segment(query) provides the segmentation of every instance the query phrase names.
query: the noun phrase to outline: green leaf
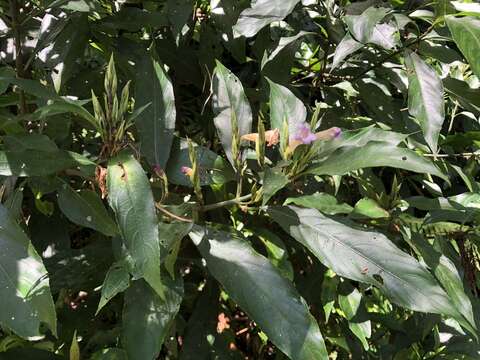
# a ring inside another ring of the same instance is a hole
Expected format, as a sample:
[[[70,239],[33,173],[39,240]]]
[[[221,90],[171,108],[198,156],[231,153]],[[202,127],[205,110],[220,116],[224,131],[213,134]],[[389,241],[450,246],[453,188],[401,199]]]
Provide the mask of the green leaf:
[[[362,294],[354,287],[342,284],[343,292],[339,294],[338,301],[341,309],[349,322],[349,328],[361,342],[366,352],[369,348],[368,339],[371,335],[371,323],[369,320],[363,321],[358,320],[357,318],[360,312],[361,301],[362,299]]]
[[[351,218],[371,218],[375,219],[382,218],[386,218],[390,217],[389,212],[382,208],[375,200],[368,198],[363,198],[358,201],[355,205],[353,212],[351,214]]]
[[[360,15],[349,15],[345,16],[345,21],[354,39],[364,44],[370,43],[375,44],[386,49],[391,49],[400,44],[397,36],[398,30],[393,24],[392,22],[386,23],[380,23],[386,17],[390,10],[386,8],[369,7]]]
[[[73,189],[64,181],[58,190],[58,205],[67,218],[74,223],[89,228],[96,230],[108,236],[113,236],[118,233],[117,226],[108,213],[99,197],[94,191],[88,190],[82,190],[78,192]]]
[[[303,102],[298,99],[289,89],[273,82],[267,78],[270,88],[270,121],[271,129],[282,129],[284,121],[287,120],[289,127],[289,133],[291,134],[295,133],[299,124],[305,122],[307,116],[307,112]]]
[[[346,214],[350,213],[353,209],[351,206],[345,203],[338,203],[337,199],[333,196],[329,194],[325,193],[315,193],[311,195],[307,195],[293,198],[287,198],[284,203],[284,205],[293,204],[304,207],[309,208],[313,208],[319,210],[324,213],[329,215],[342,214]]]
[[[36,150],[44,152],[58,152],[58,148],[56,144],[47,136],[40,134],[34,134],[25,134],[9,135],[3,136],[4,145],[7,150],[15,152],[20,152],[28,150]]]
[[[352,37],[348,32],[337,46],[334,53],[333,61],[331,66],[331,70],[332,70],[339,66],[341,62],[347,58],[350,55],[364,47],[364,44],[361,43],[352,38]]]
[[[454,8],[458,11],[462,12],[463,14],[467,14],[471,15],[480,16],[480,4],[478,3],[470,2],[472,3],[460,1],[450,1]]]
[[[294,277],[294,273],[293,268],[291,264],[288,259],[288,251],[283,241],[274,233],[266,229],[262,228],[255,228],[254,231],[255,235],[263,242],[267,251],[268,258],[272,263],[279,271],[282,275],[291,281],[293,281]]]
[[[123,292],[129,287],[130,283],[130,277],[126,262],[121,262],[119,263],[114,263],[110,268],[107,273],[104,281],[102,286],[101,297],[98,307],[96,311],[96,316],[104,306],[114,297],[118,294]]]
[[[216,65],[213,76],[212,85],[213,94],[212,101],[212,105],[215,116],[214,122],[220,139],[228,159],[233,164],[232,151],[232,119],[236,119],[240,136],[251,132],[252,122],[252,114],[250,106],[245,94],[240,80],[229,70],[218,61],[216,61]]]
[[[35,115],[38,115],[42,119],[51,116],[67,113],[72,113],[81,117],[86,120],[91,124],[94,129],[98,129],[98,125],[96,120],[94,116],[89,113],[82,105],[82,102],[66,99],[59,100],[55,100],[48,103],[48,104],[38,108],[35,112]]]
[[[292,359],[300,360],[305,359],[328,359],[322,336],[315,320],[309,312],[304,300],[300,297],[293,285],[279,273],[269,261],[259,254],[243,239],[234,234],[209,228],[203,228],[196,226],[190,234],[192,240],[197,246],[211,273],[222,285],[231,297],[268,336],[271,341],[288,356]],[[255,289],[252,293],[252,284],[255,284]]]
[[[234,179],[234,173],[229,163],[220,156],[207,148],[193,143],[196,152],[196,156],[201,186],[216,184],[223,184]],[[193,187],[190,179],[181,171],[183,167],[193,167],[189,157],[188,144],[187,140],[183,139],[175,138],[172,147],[172,149],[166,170],[169,182],[179,185]]]
[[[45,323],[55,336],[56,334],[56,315],[53,300],[50,292],[49,277],[40,257],[25,234],[3,205],[0,205],[0,246],[1,250],[0,255],[0,283],[2,307],[0,314],[0,324],[10,329],[23,338],[41,336],[39,329],[41,322]]]
[[[158,225],[160,237],[161,253],[161,264],[166,260],[168,252],[187,235],[191,229],[193,225],[192,223],[181,222],[177,222],[167,223],[160,221]]]
[[[398,249],[386,236],[379,232],[360,230],[348,223],[326,217],[314,209],[306,209],[290,206],[288,207],[270,207],[268,211],[274,220],[288,233],[307,248],[326,266],[330,268],[339,275],[347,278],[377,286],[388,296],[391,301],[399,305],[415,311],[436,313],[456,317],[458,313],[445,292],[425,267],[412,257]]]
[[[171,82],[162,65],[150,56],[145,54],[137,65],[137,77],[135,81],[135,105],[137,109],[149,104],[135,119],[137,128],[139,132],[141,145],[141,150],[151,164],[165,168],[168,160],[173,139],[173,134],[175,129],[176,113],[173,87]]]
[[[462,107],[477,114],[480,114],[480,99],[478,96],[478,89],[471,88],[466,82],[450,77],[446,77],[443,81],[444,87],[446,92],[460,103]]]
[[[297,40],[306,35],[315,34],[311,32],[300,31],[295,35],[287,37],[281,37],[271,53],[263,58],[261,64],[262,69],[269,63],[273,61],[279,54],[286,50],[295,46],[297,42]]]
[[[77,338],[77,331],[75,330],[73,335],[69,351],[69,360],[80,360],[80,351]]]
[[[180,307],[183,297],[183,281],[181,276],[177,276],[175,283],[167,277],[165,277],[165,299],[163,299],[148,286],[148,284],[141,280],[133,282],[125,293],[124,307],[122,320],[123,324],[122,342],[123,346],[127,353],[129,359],[154,359],[158,356],[165,337]]]
[[[480,58],[478,55],[480,51],[480,20],[470,17],[457,18],[452,16],[447,16],[445,19],[455,42],[470,65],[475,75],[480,78]]]
[[[422,129],[426,142],[435,154],[437,151],[437,145],[438,139],[443,123],[445,116],[443,88],[442,81],[433,68],[427,65],[419,56],[410,51],[405,58],[408,71],[408,78],[409,82],[408,93],[408,103],[409,113],[417,119]]]
[[[411,243],[417,252],[421,255],[425,262],[432,270],[435,276],[442,285],[450,298],[453,304],[462,316],[457,317],[457,320],[476,337],[478,329],[475,319],[474,312],[474,308],[472,302],[466,293],[470,289],[465,289],[463,282],[462,276],[452,260],[443,254],[440,248],[436,248],[428,243],[419,233],[412,233]]]
[[[47,176],[70,168],[74,168],[80,165],[94,164],[80,155],[70,152],[60,150],[55,152],[50,151],[27,150],[23,151],[0,151],[0,175],[7,176],[15,175],[18,176]]]
[[[256,0],[251,7],[246,9],[241,12],[236,24],[234,25],[233,29],[235,36],[240,36],[251,37],[257,34],[265,26],[275,21],[282,21],[287,15],[291,13],[300,0]]]
[[[419,173],[428,173],[446,179],[445,175],[427,159],[413,151],[405,148],[396,147],[384,142],[370,142],[362,146],[346,146],[339,149],[334,152],[324,161],[313,163],[306,171],[306,173],[318,175],[343,175],[347,173],[358,169],[371,167],[386,166],[408,170]]]
[[[160,275],[160,257],[159,234],[153,196],[149,181],[141,166],[131,154],[123,153],[110,160],[108,167],[107,183],[109,204],[114,211],[122,238],[125,242],[127,250],[133,261],[132,275],[134,280],[142,278],[162,297],[163,291]]]
[[[279,169],[275,169],[267,168],[265,171],[263,179],[263,198],[262,202],[264,206],[270,199],[274,195],[280,190],[282,189],[290,182],[287,176]]]

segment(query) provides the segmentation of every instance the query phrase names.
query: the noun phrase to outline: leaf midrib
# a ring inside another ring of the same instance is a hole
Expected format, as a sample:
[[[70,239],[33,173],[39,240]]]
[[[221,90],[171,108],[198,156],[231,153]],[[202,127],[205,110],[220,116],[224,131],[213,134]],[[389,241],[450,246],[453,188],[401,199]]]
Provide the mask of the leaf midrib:
[[[405,284],[410,287],[418,293],[424,297],[428,297],[423,294],[421,290],[416,287],[408,282],[404,280],[390,271],[381,266],[374,261],[369,259],[366,255],[351,247],[341,241],[333,235],[324,233],[326,235],[338,244],[345,248],[349,249],[353,252],[367,261],[375,265],[386,273],[399,280],[400,282]],[[313,225],[302,222],[299,223],[303,225],[311,228],[318,233],[319,229]],[[285,216],[289,217],[294,220],[299,218],[295,217],[286,213],[281,213]],[[433,300],[437,307],[443,308],[436,300]],[[307,215],[303,218],[311,217],[309,218],[314,218],[316,217]],[[312,251],[313,252],[310,246],[306,246]],[[439,289],[444,290],[439,287]]]

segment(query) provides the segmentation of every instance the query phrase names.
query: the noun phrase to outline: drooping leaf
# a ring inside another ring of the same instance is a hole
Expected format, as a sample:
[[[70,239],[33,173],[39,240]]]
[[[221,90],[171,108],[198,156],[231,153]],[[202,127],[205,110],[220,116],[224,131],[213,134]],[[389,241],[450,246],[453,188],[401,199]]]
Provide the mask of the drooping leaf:
[[[104,206],[99,196],[94,192],[90,190],[83,190],[79,192],[76,191],[65,182],[64,181],[58,190],[58,203],[60,208],[67,218],[71,221],[82,226],[96,230],[108,236],[112,236],[116,235],[118,231],[115,223],[111,218]]]
[[[362,146],[349,146],[343,147],[335,151],[325,160],[311,165],[306,172],[311,174],[322,175],[342,175],[357,169],[381,166],[386,166],[404,169],[420,173],[428,173],[442,178],[446,178],[444,174],[428,160],[415,152],[411,150],[394,146],[383,142],[370,142]]]
[[[298,294],[292,284],[278,272],[270,262],[258,253],[245,241],[230,233],[213,229],[208,227],[204,228],[197,226],[191,231],[190,236],[199,249],[211,273],[222,285],[235,302],[254,320],[274,344],[292,359],[327,359],[328,357],[321,333],[315,320],[309,312],[304,301]],[[255,282],[255,294],[250,290]]]
[[[130,283],[130,275],[127,266],[124,262],[119,262],[112,265],[108,271],[102,286],[101,297],[96,313],[97,315],[103,307],[114,297],[118,294],[123,292],[129,287]]]
[[[442,81],[435,71],[422,60],[419,56],[412,52],[405,57],[409,75],[408,102],[409,113],[417,119],[422,129],[426,142],[435,154],[437,151],[437,147],[438,137],[441,130],[445,115]]]
[[[229,161],[233,163],[232,152],[232,121],[236,121],[238,125],[239,136],[246,134],[251,132],[252,122],[252,114],[250,106],[245,94],[240,80],[229,70],[218,61],[216,61],[216,65],[213,76],[212,84],[213,94],[212,101],[213,111],[215,115],[214,121],[218,134]]]
[[[445,20],[455,42],[470,65],[473,71],[477,77],[480,77],[480,58],[478,54],[480,50],[480,20],[472,17],[463,17],[459,18],[452,16],[447,16]]]
[[[309,208],[314,208],[324,213],[329,215],[342,214],[346,214],[350,213],[353,209],[351,206],[345,203],[338,203],[337,199],[332,195],[325,193],[315,193],[311,195],[306,195],[298,197],[290,197],[285,200],[284,205],[293,204],[304,207]]]
[[[13,218],[12,219],[4,206],[0,204],[0,246],[2,250],[0,254],[0,282],[2,310],[0,314],[0,324],[10,329],[18,335],[25,338],[30,337],[40,336],[40,323],[45,322],[52,333],[56,335],[56,313],[52,297],[50,292],[49,277],[40,257],[23,231]]]
[[[270,121],[271,129],[277,129],[281,130],[285,119],[288,123],[289,127],[289,133],[293,134],[296,130],[299,124],[305,122],[307,116],[307,112],[303,102],[298,99],[288,88],[273,82],[267,78],[270,88]]]
[[[178,311],[183,297],[183,277],[177,276],[175,281],[171,280],[165,275],[165,299],[162,299],[147,283],[142,280],[135,281],[125,293],[124,307],[122,320],[123,324],[122,343],[123,347],[127,353],[129,359],[155,359],[158,355],[161,349],[164,339],[168,332],[172,322]]]
[[[173,139],[173,134],[175,129],[176,113],[173,87],[168,76],[160,63],[148,55],[142,57],[136,68],[138,69],[136,81],[135,82],[136,108],[140,108],[150,103],[135,119],[137,128],[139,132],[141,145],[141,150],[151,164],[165,168],[166,164],[168,160]]]
[[[246,9],[241,12],[237,22],[233,27],[234,33],[238,36],[252,37],[265,26],[275,21],[282,21],[287,15],[291,13],[300,0],[258,0],[253,3],[251,7]]]
[[[160,255],[159,236],[153,196],[149,181],[141,166],[132,155],[124,153],[110,160],[108,167],[107,183],[109,204],[114,211],[122,238],[125,242],[127,250],[133,261],[132,275],[134,280],[144,278],[151,287],[159,294],[163,295],[163,288],[160,277]]]
[[[398,248],[382,233],[372,231],[360,230],[347,223],[326,217],[314,209],[304,209],[292,206],[286,207],[271,207],[268,212],[277,223],[288,233],[307,248],[326,266],[330,268],[339,275],[347,278],[377,286],[388,296],[391,301],[401,306],[417,311],[436,313],[455,317],[459,316],[458,312],[449,300],[448,296],[425,267],[412,257]]]

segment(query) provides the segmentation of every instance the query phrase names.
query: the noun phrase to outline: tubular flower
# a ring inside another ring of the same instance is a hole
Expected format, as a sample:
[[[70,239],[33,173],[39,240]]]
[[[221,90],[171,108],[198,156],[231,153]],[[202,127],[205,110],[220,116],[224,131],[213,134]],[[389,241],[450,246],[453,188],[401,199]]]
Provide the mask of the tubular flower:
[[[308,124],[303,122],[297,129],[296,133],[292,135],[290,140],[289,147],[290,152],[293,152],[296,147],[302,144],[310,144],[315,141],[320,140],[326,141],[331,140],[338,138],[341,134],[341,129],[337,127],[333,127],[316,133],[312,133]]]
[[[265,139],[268,147],[270,147],[278,144],[279,140],[279,130],[277,129],[272,129],[274,130],[269,130],[265,132]],[[259,133],[250,133],[242,136],[241,135],[241,140],[250,141],[254,142],[258,140]]]
[[[193,169],[189,167],[185,166],[183,166],[181,168],[181,172],[185,175],[187,176],[191,176],[193,173]]]

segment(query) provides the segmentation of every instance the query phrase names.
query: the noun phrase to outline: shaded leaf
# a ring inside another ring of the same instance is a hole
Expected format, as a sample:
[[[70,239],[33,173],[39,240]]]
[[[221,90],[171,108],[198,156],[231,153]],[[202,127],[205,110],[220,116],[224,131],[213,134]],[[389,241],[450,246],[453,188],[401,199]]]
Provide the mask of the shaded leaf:
[[[129,287],[130,283],[130,277],[128,269],[125,263],[120,262],[112,265],[108,271],[102,286],[101,294],[101,298],[96,311],[97,315],[103,307],[114,297],[118,294],[123,292]]]
[[[212,274],[222,285],[235,302],[256,322],[274,344],[292,359],[327,359],[328,357],[321,333],[315,320],[309,312],[304,300],[300,297],[294,287],[287,279],[280,275],[270,262],[262,256],[254,251],[246,241],[239,238],[234,234],[207,228],[196,226],[190,234],[193,241],[206,261],[208,269]],[[255,288],[256,296],[251,296],[252,283],[256,284]]]
[[[79,225],[99,231],[108,236],[113,236],[118,233],[117,226],[108,213],[103,204],[99,196],[94,192],[90,190],[82,190],[78,192],[73,189],[64,181],[58,190],[58,203],[61,210],[70,221]]]
[[[39,329],[41,322],[46,323],[53,334],[56,334],[56,313],[52,297],[50,292],[49,277],[40,257],[35,250],[30,241],[15,220],[11,218],[4,206],[0,204],[0,246],[2,250],[0,254],[0,284],[2,304],[2,310],[0,314],[0,324],[10,329],[20,336],[26,338],[40,335]]]
[[[234,179],[234,173],[229,163],[224,160],[223,158],[207,148],[193,143],[195,148],[200,181],[200,185],[204,186],[212,184],[222,184]],[[190,179],[181,171],[183,167],[192,167],[189,156],[188,145],[187,140],[183,139],[175,138],[172,147],[171,153],[166,170],[168,176],[168,180],[173,183],[184,186],[193,187]]]
[[[168,160],[173,139],[173,134],[175,129],[176,113],[173,87],[169,78],[161,64],[145,53],[137,65],[137,77],[135,83],[135,90],[136,108],[139,109],[149,104],[135,119],[137,128],[139,132],[141,144],[141,150],[151,164],[165,168]]]
[[[0,151],[0,175],[7,176],[15,175],[18,176],[44,176],[54,174],[65,169],[74,168],[80,165],[96,165],[87,159],[78,154],[61,150],[55,152],[49,151],[27,150],[25,151]]]
[[[158,356],[165,337],[180,307],[180,304],[183,298],[183,282],[182,277],[177,276],[175,283],[167,277],[165,277],[165,299],[163,299],[142,280],[135,281],[125,293],[124,307],[122,320],[123,324],[122,343],[129,359],[153,359]]]
[[[270,198],[287,185],[290,181],[286,175],[279,169],[275,169],[267,168],[265,171],[263,179],[263,198],[262,202],[264,206],[268,202]]]

